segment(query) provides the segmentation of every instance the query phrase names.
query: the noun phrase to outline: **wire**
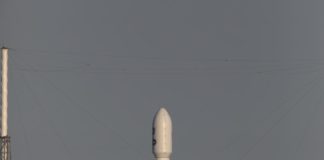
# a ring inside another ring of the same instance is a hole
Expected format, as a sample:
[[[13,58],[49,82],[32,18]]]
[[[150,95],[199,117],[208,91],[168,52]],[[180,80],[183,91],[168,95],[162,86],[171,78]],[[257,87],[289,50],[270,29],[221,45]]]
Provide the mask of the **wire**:
[[[19,97],[16,93],[17,92],[10,92],[15,95],[13,96],[17,99],[16,100],[15,102],[19,105],[17,105],[18,115],[18,120],[20,123],[21,127],[23,131],[22,133],[24,138],[23,137],[24,141],[24,142],[26,146],[27,153],[29,154],[29,159],[35,159],[32,157],[34,157],[32,152],[31,151],[30,143],[29,140],[30,142],[30,137],[28,136],[28,132],[27,132],[23,119],[22,121],[23,115],[21,109],[21,105]],[[22,93],[21,91],[20,93]]]
[[[121,139],[127,147],[133,148],[137,148],[129,143],[121,134],[117,133],[117,131],[110,126],[105,123],[104,123],[94,116],[91,112],[86,109],[80,104],[76,104],[75,101],[73,101],[69,94],[68,94],[64,91],[55,85],[51,80],[44,76],[40,74],[37,74],[38,76],[44,80],[58,92],[61,94],[59,95],[64,95],[63,97],[71,103],[73,105],[69,105],[76,109],[77,111],[82,112],[97,123],[94,124],[100,124],[102,128],[106,129],[111,132],[113,133]],[[67,146],[63,141],[59,133],[57,132],[56,131],[56,136],[61,139],[63,145],[67,148]],[[132,149],[134,151],[138,154],[138,158],[141,159],[142,159],[140,155],[144,155],[143,153],[136,150]],[[54,128],[53,122],[50,122],[52,127]],[[25,79],[26,83],[28,83],[27,79],[26,81]],[[81,106],[82,107],[75,107],[77,106]],[[29,65],[32,69],[33,67]],[[26,85],[29,86],[30,86],[30,84]],[[32,88],[30,87],[29,87],[30,89]],[[44,105],[39,105],[42,106]]]
[[[24,81],[26,85],[31,92],[29,92],[33,94],[31,94],[34,99],[34,103],[38,103],[34,106],[40,106],[40,112],[42,112],[43,117],[47,120],[50,128],[52,128],[54,134],[63,146],[63,150],[68,156],[67,158],[71,160],[72,159],[71,156],[72,155],[70,150],[69,148],[63,139],[62,135],[58,132],[53,122],[49,117],[45,118],[45,116],[43,116],[47,113],[41,110],[46,108],[43,107],[45,106],[41,104],[38,97],[35,92],[32,88],[29,81],[26,77],[23,76]]]
[[[31,94],[31,96],[34,100],[33,102],[37,104],[34,106],[42,106],[37,108],[41,109],[39,111],[43,113],[39,115],[43,115],[43,116],[45,120],[46,118],[49,125],[47,125],[51,128],[52,128],[54,134],[60,142],[62,145],[64,149],[63,150],[66,154],[68,159],[71,159],[70,149],[67,146],[67,145],[62,138],[61,134],[58,132],[54,125],[54,124],[50,118],[45,116],[44,115],[47,113],[43,111],[42,108],[44,109],[44,105],[41,104],[37,95],[31,86],[29,81],[28,78],[26,78],[25,74],[22,74],[22,78],[24,83],[26,84],[25,86],[27,87]],[[12,60],[15,64],[15,60],[13,59]]]
[[[217,152],[223,152],[229,149],[233,146],[237,144],[247,133],[243,134],[239,134],[241,135],[235,137],[230,141],[232,142],[227,143],[225,146],[218,150],[220,151]],[[285,106],[289,101],[290,100],[286,97],[281,99],[280,105],[277,106],[279,107],[275,107],[268,115],[272,115],[280,110],[285,107]],[[291,93],[296,93],[298,97],[298,93],[302,92],[303,93],[305,86],[309,86],[310,85],[314,82],[316,78],[309,82],[307,82],[299,86],[302,86]],[[259,126],[263,125],[270,116],[269,117],[265,116],[264,117],[262,120],[259,121],[261,122]],[[255,130],[260,127],[256,127],[258,128],[253,128],[253,130]],[[263,98],[265,95],[266,94],[263,94]],[[255,98],[258,99],[263,99],[261,98]],[[252,130],[251,128],[250,130]]]
[[[315,118],[315,116],[311,116],[311,118],[309,118],[308,125],[307,124],[304,130],[304,132],[299,140],[296,144],[296,147],[295,152],[298,153],[299,153],[301,147],[304,143],[306,139],[307,135],[308,136],[310,128],[311,128],[311,123]],[[313,112],[318,113],[317,111],[321,108],[321,104],[320,106],[319,104],[316,110],[315,108]],[[319,101],[323,100],[322,99],[322,97],[320,97]]]
[[[297,66],[290,67],[286,67],[266,68],[266,70],[259,70],[256,65],[252,68],[238,68],[238,70],[224,71],[224,67],[217,70],[217,68],[200,67],[192,68],[183,68],[179,67],[173,68],[163,68],[159,70],[149,69],[144,71],[132,71],[121,68],[122,69],[115,68],[111,69],[107,68],[90,68],[86,70],[79,70],[79,68],[63,68],[65,67],[50,69],[39,69],[34,67],[24,68],[17,68],[15,71],[48,73],[52,72],[56,73],[60,72],[75,73],[105,73],[116,74],[133,75],[137,76],[142,75],[146,76],[159,75],[167,75],[171,76],[182,75],[185,73],[206,73],[210,76],[216,76],[210,73],[241,73],[243,69],[248,71],[242,73],[255,73],[259,74],[278,73],[288,74],[289,73],[303,73],[301,74],[321,72],[323,68],[323,63],[313,63],[309,66],[305,67],[305,64],[293,64]],[[296,107],[307,95],[311,91],[316,83],[316,78],[310,83],[313,87],[309,87],[307,91],[301,97],[298,101],[288,108],[288,110],[266,131],[248,150],[242,157],[241,159],[245,159],[249,154],[272,130],[293,111]],[[41,77],[39,73],[40,77],[47,81],[54,88],[63,95],[65,95],[65,98],[72,103],[76,103],[68,95],[65,91],[57,87],[51,80],[44,76]],[[103,123],[87,110],[83,108],[81,110],[105,128],[109,128],[107,124]],[[250,63],[254,60],[242,59],[223,59],[218,62],[246,62]],[[138,57],[116,56],[119,58],[133,58],[157,60],[169,60],[162,58],[162,59],[151,57]],[[271,114],[278,111],[282,106],[275,108]],[[312,60],[299,60],[305,62],[312,62],[318,60]],[[264,60],[262,63],[272,63],[274,62]],[[73,107],[79,105],[72,105]],[[281,62],[280,60],[275,62]],[[187,59],[181,59],[184,60],[189,60]],[[199,59],[194,60],[200,61]],[[212,59],[212,61],[216,59]],[[231,146],[232,144],[228,145]]]
[[[259,138],[257,140],[250,148],[248,148],[247,152],[244,153],[240,159],[240,160],[244,160],[255,147],[274,129],[277,125],[289,115],[296,107],[312,90],[316,85],[316,80],[320,80],[324,77],[318,77],[313,80],[311,84],[312,84],[304,94],[292,105],[288,108],[288,109],[275,123]]]
[[[48,84],[49,84],[64,97],[69,101],[76,110],[81,111],[90,118],[96,122],[96,124],[100,124],[102,127],[103,128],[107,130],[108,132],[112,132],[113,133],[121,139],[127,147],[132,148],[137,148],[126,140],[121,134],[117,133],[115,129],[112,128],[112,126],[108,125],[105,123],[101,121],[93,115],[93,113],[83,107],[75,107],[78,106],[82,106],[82,104],[76,104],[75,101],[73,101],[69,94],[68,94],[64,91],[56,86],[52,81],[44,76],[39,75],[39,77],[40,77],[48,82]],[[138,157],[140,160],[142,155],[144,158],[144,153],[138,151],[133,149],[133,151],[135,151],[138,155]]]
[[[24,55],[35,55],[40,56],[38,55],[62,56],[66,56],[85,57],[89,56],[94,57],[101,56],[99,57],[105,56],[113,58],[132,59],[150,60],[163,61],[189,62],[224,62],[231,63],[236,62],[234,63],[241,62],[249,63],[253,62],[260,63],[288,62],[309,62],[313,63],[318,62],[324,62],[324,59],[294,58],[296,59],[278,59],[274,58],[270,59],[260,58],[227,58],[197,57],[175,57],[177,56],[167,57],[146,56],[134,55],[122,55],[114,53],[109,53],[109,51],[95,52],[91,52],[91,54],[84,54],[84,52],[78,51],[64,51],[60,50],[56,51],[42,50],[28,49],[13,47],[15,48],[10,48],[13,53]]]
[[[314,63],[314,62],[307,64],[309,66],[302,66],[306,64],[299,64],[299,62],[293,66],[285,67],[279,67],[275,66],[275,68],[267,66],[260,66],[256,65],[252,66],[234,66],[237,68],[233,68],[232,66],[205,67],[201,66],[193,67],[183,67],[183,65],[180,67],[172,67],[152,68],[152,66],[148,68],[138,68],[137,70],[135,66],[130,67],[126,67],[99,68],[91,67],[86,64],[74,66],[63,66],[52,68],[47,69],[43,67],[21,68],[17,68],[14,69],[20,71],[33,72],[59,73],[84,73],[101,74],[105,73],[125,75],[140,76],[188,76],[188,74],[205,74],[209,76],[218,76],[214,73],[220,74],[221,73],[229,74],[227,73],[249,73],[261,75],[262,74],[276,73],[289,74],[304,73],[309,71],[313,72],[318,69],[322,69],[324,64],[323,62],[319,63]],[[251,65],[251,62],[260,62],[257,60],[250,60],[247,64]],[[124,58],[135,58],[131,56],[129,56],[121,56]],[[266,61],[272,64],[279,61],[270,62],[272,61]],[[229,61],[225,59],[220,61],[227,62]],[[179,60],[172,58],[168,58],[172,60]],[[241,61],[233,61],[231,62],[243,62]],[[17,48],[12,50],[17,51]],[[50,53],[54,55],[54,53]]]

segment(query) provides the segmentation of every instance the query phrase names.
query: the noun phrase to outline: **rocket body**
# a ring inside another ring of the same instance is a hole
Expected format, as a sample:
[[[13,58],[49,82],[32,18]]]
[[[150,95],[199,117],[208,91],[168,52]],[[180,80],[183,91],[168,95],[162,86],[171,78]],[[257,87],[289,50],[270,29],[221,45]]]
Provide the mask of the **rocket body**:
[[[153,154],[157,160],[169,160],[172,152],[172,122],[171,118],[169,114],[165,108],[161,108],[156,114],[154,118],[152,131],[153,136],[152,143]]]

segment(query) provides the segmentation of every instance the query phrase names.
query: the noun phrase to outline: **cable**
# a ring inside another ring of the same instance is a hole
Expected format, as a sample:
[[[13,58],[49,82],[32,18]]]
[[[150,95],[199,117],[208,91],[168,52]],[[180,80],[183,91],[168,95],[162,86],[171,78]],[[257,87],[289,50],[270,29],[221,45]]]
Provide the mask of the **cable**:
[[[218,152],[223,152],[227,150],[231,147],[238,143],[243,137],[243,136],[247,134],[247,133],[243,134],[240,134],[240,135],[236,137],[219,150]],[[268,115],[272,115],[276,112],[277,112],[281,109],[285,107],[285,106],[289,101],[290,100],[286,97],[281,99],[280,106],[279,104],[277,108],[276,106]],[[304,91],[305,86],[307,86],[313,84],[316,79],[316,78],[308,82],[307,82],[301,85],[299,85],[303,87],[299,88],[295,91],[292,93],[298,93],[302,91]],[[259,126],[263,125],[266,121],[268,117],[265,116],[260,122],[261,122]],[[255,127],[253,130],[256,130]],[[261,98],[257,98],[255,99],[259,99]],[[251,130],[253,129],[249,129]]]
[[[64,149],[63,150],[66,154],[67,156],[68,154],[67,158],[71,160],[71,156],[69,148],[68,149],[67,145],[62,138],[61,134],[58,132],[54,125],[54,124],[50,118],[44,116],[46,112],[42,111],[42,108],[44,108],[44,105],[41,104],[37,95],[33,89],[30,85],[28,78],[26,78],[25,74],[22,74],[22,78],[24,83],[26,84],[25,86],[27,87],[31,94],[31,96],[34,100],[33,102],[37,104],[34,106],[43,106],[38,108],[40,108],[40,110],[39,111],[43,113],[39,115],[43,115],[44,119],[47,119],[48,125],[51,129],[52,128],[54,134],[60,142],[62,145]],[[13,58],[12,60],[14,62],[15,62]]]
[[[23,130],[22,135],[23,133],[24,144],[25,142],[27,152],[29,155],[29,159],[34,159],[33,152],[32,154],[30,144],[29,142],[30,138],[27,134],[27,131],[23,120],[22,119],[23,115],[21,110],[21,106],[22,106],[20,102],[19,97],[15,92],[10,92],[15,95],[14,97],[18,100],[14,101],[19,105],[17,105],[18,115],[18,121],[20,122],[22,130]],[[22,93],[21,91],[20,93]]]
[[[96,122],[96,124],[100,124],[102,127],[102,128],[106,129],[111,132],[118,136],[126,145],[128,147],[137,148],[133,146],[126,140],[126,139],[119,134],[110,126],[109,126],[101,121],[89,111],[83,107],[75,107],[78,106],[83,106],[79,104],[75,104],[75,100],[74,102],[71,97],[66,92],[59,88],[50,80],[44,76],[37,74],[38,76],[44,80],[49,84],[57,91],[61,94],[59,95],[65,95],[62,97],[64,97],[72,104],[71,106],[75,108],[77,111],[81,111],[90,118]],[[133,149],[138,155],[138,158],[141,159],[141,156],[139,156],[140,155],[144,155],[144,154]],[[57,132],[57,137],[61,137]],[[27,79],[26,81],[25,79],[26,83],[28,83]],[[33,68],[32,66],[29,67]],[[26,86],[30,86],[30,83],[29,85]],[[65,144],[64,144],[65,146],[67,145]],[[42,106],[44,105],[39,105]],[[64,143],[63,140],[62,142]],[[51,121],[50,123],[52,123]],[[65,148],[67,148],[66,146]],[[52,125],[53,127],[53,124]]]
[[[80,104],[76,104],[72,99],[66,92],[59,88],[49,79],[43,76],[38,75],[40,77],[47,81],[48,83],[49,84],[61,94],[59,95],[65,95],[62,97],[65,97],[72,105],[76,110],[84,112],[87,116],[96,122],[96,124],[99,124],[103,127],[101,128],[107,129],[108,132],[110,132],[110,131],[120,138],[126,145],[127,147],[136,148],[136,147],[130,144],[125,138],[120,135],[122,134],[118,134],[115,129],[114,129],[110,126],[105,123],[104,123],[97,118],[89,111],[83,107],[75,107],[78,106],[83,106]],[[133,149],[133,151],[134,151],[138,154],[138,158],[141,159],[140,155],[144,157],[144,153],[138,151]]]
[[[296,144],[296,148],[295,150],[296,154],[299,153],[301,147],[304,143],[311,127],[311,122],[314,118],[315,120],[315,116],[311,116],[311,118],[309,118],[308,125],[306,125],[304,132],[299,140]],[[322,107],[320,105],[316,108],[318,109],[313,109],[316,110],[312,112],[318,113],[317,110],[318,110]],[[323,100],[320,97],[319,101]],[[322,97],[324,95],[323,93]]]
[[[187,62],[225,62],[229,63],[238,62],[244,62],[249,63],[253,62],[262,63],[285,62],[291,61],[294,62],[323,62],[324,60],[324,59],[308,59],[304,58],[286,59],[276,59],[248,58],[219,58],[203,57],[205,58],[197,57],[190,57],[192,58],[184,57],[174,57],[176,56],[168,57],[144,56],[136,55],[121,55],[109,53],[108,51],[96,52],[91,52],[91,54],[84,54],[80,51],[61,51],[63,50],[58,51],[40,50],[30,49],[26,49],[14,47],[15,48],[9,48],[15,53],[24,55],[28,54],[29,55],[38,55],[64,56],[68,56],[85,57],[89,56],[94,57],[101,56],[107,56],[113,58],[119,58],[126,59],[124,58],[133,59],[151,60],[166,61],[173,61],[180,62],[178,61]]]
[[[169,67],[168,69],[170,70],[165,70],[165,69],[157,73],[156,71],[149,70],[149,72],[132,72],[120,70],[119,71],[109,70],[105,69],[107,68],[100,69],[86,70],[74,71],[70,71],[64,70],[64,66],[61,70],[51,70],[53,71],[47,70],[36,69],[33,67],[30,69],[20,69],[20,71],[33,72],[39,72],[43,73],[54,72],[71,72],[90,73],[88,72],[97,73],[108,73],[112,74],[113,73],[122,74],[143,75],[178,75],[181,73],[190,73],[194,72],[194,73],[198,72],[207,73],[213,73],[216,71],[212,68],[171,68],[172,70],[171,71]],[[296,67],[274,68],[275,69],[271,68],[269,70],[263,71],[258,71],[257,74],[274,73],[283,72],[285,75],[287,72],[298,73],[310,73],[309,70],[313,73],[322,71],[323,67],[322,68],[323,63],[318,63],[315,69],[313,65],[309,68],[300,67],[301,65]],[[284,113],[282,117],[272,125],[269,130],[266,131],[264,135],[262,135],[260,139],[258,139],[256,143],[249,149],[247,153],[243,155],[242,159],[244,159],[263,139],[265,137],[284,119],[288,116],[290,112],[294,109],[297,104],[300,103],[301,99],[305,98],[308,92],[306,92],[306,93],[302,95],[300,99],[295,104],[290,107],[289,107],[288,111]],[[55,86],[56,90],[61,90],[60,93],[64,93],[65,92],[60,89],[56,87]],[[53,86],[53,82],[52,82],[47,78],[42,77],[44,78],[42,79],[47,79],[52,85]],[[67,100],[68,98],[70,102],[73,102],[71,98],[66,96]],[[90,113],[86,109],[85,113]],[[91,117],[96,118],[96,117],[90,114]],[[311,86],[309,91],[311,91],[312,87]],[[65,93],[65,96],[69,94]],[[277,110],[280,107],[276,107]],[[98,123],[98,119],[94,119],[97,121]],[[316,84],[314,83],[312,82],[312,84]],[[242,70],[242,68],[239,69]],[[175,71],[173,70],[176,69]],[[231,72],[234,73],[236,72]]]
[[[136,67],[121,67],[115,68],[117,67],[109,68],[95,68],[90,66],[86,64],[74,66],[63,66],[52,68],[47,69],[41,66],[42,69],[34,68],[36,67],[30,68],[31,67],[25,68],[18,68],[15,70],[24,71],[36,72],[57,73],[61,72],[66,73],[80,73],[78,72],[86,73],[101,74],[105,73],[126,75],[141,76],[182,76],[186,74],[206,74],[209,76],[215,76],[214,73],[244,73],[244,72],[257,74],[261,74],[278,73],[282,72],[283,74],[305,72],[310,71],[312,72],[318,68],[322,69],[323,63],[309,63],[306,69],[304,66],[306,64],[294,64],[298,66],[288,67],[275,67],[275,68],[267,66],[234,66],[237,68],[233,68],[232,66],[207,67],[203,67],[199,66],[195,67],[181,67],[173,67],[151,68],[153,67],[145,68],[139,68],[136,71]]]
[[[15,70],[23,71],[38,72],[52,72],[59,73],[57,72],[75,73],[79,72],[88,73],[110,73],[129,74],[148,75],[146,74],[155,75],[169,75],[175,74],[177,75],[187,73],[196,73],[194,74],[203,73],[208,73],[209,75],[215,73],[255,73],[260,74],[273,73],[277,73],[281,72],[286,73],[294,73],[312,71],[319,69],[322,69],[324,64],[317,66],[311,66],[306,68],[298,66],[296,67],[273,68],[265,69],[255,66],[251,68],[243,68],[239,66],[241,68],[230,68],[222,66],[218,68],[216,67],[173,67],[151,68],[153,67],[145,68],[139,68],[137,69],[133,67],[132,68],[128,67],[127,68],[121,67],[115,68],[117,67],[111,68],[99,68],[89,67],[85,65],[82,65],[70,67],[58,67],[47,69],[43,67],[40,69],[33,67],[24,68],[14,67]]]
[[[304,94],[291,106],[288,109],[272,126],[259,138],[257,140],[250,148],[248,148],[247,152],[244,153],[240,159],[240,160],[244,160],[253,149],[274,129],[280,122],[286,118],[289,114],[290,113],[297,107],[294,106],[297,106],[308,94],[314,88],[316,84],[316,77],[313,82],[310,84],[312,84]],[[324,77],[318,77],[317,76],[318,80],[320,80]]]
[[[50,128],[52,128],[54,134],[63,146],[63,150],[68,156],[67,158],[71,160],[72,160],[71,155],[72,155],[69,148],[65,142],[64,141],[61,135],[57,130],[52,120],[48,117],[47,116],[47,120]],[[42,106],[38,108],[40,108],[40,112],[42,112],[43,117],[45,118],[44,114],[45,115],[46,114],[41,108],[44,108],[44,105],[41,104],[38,99],[39,99],[38,97],[32,88],[29,81],[26,77],[23,76],[24,81],[26,85],[31,92],[30,92],[32,96],[34,99],[34,103],[37,103],[36,106]]]

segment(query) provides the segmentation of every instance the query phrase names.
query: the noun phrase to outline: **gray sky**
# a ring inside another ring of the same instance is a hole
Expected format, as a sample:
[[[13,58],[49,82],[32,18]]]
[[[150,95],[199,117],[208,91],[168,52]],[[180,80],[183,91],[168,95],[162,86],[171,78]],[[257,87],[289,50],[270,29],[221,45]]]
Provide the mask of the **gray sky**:
[[[165,106],[171,114],[174,125],[174,153],[171,159],[184,160],[209,159],[234,160],[271,160],[275,159],[296,160],[323,160],[324,154],[323,102],[323,49],[324,35],[323,2],[314,0],[177,0],[91,0],[0,0],[0,40],[10,49],[10,81],[9,96],[10,124],[9,133],[12,137],[13,160],[58,160],[114,159],[118,160],[133,159],[140,160],[153,158],[151,151],[151,127],[153,115],[160,106]]]

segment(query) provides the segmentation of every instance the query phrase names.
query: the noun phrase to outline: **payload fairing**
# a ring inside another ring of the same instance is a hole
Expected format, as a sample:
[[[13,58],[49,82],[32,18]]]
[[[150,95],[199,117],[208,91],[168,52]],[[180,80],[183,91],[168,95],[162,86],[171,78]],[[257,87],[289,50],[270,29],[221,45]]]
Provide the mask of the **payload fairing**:
[[[152,132],[153,132],[152,143],[152,147],[153,153],[156,159],[157,160],[169,160],[172,152],[172,122],[171,118],[169,114],[165,108],[160,108],[158,112],[156,114],[154,118]]]

